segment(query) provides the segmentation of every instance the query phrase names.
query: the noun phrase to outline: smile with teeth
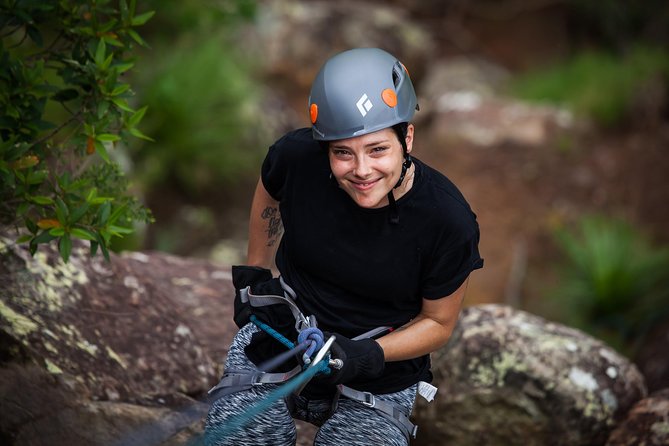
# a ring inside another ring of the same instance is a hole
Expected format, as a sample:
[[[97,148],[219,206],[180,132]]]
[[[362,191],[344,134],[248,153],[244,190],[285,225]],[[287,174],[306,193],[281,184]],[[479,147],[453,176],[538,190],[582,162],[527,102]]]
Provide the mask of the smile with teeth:
[[[363,182],[355,181],[350,181],[353,186],[353,187],[359,190],[366,190],[370,189],[375,185],[377,184],[379,180],[374,180],[372,181],[367,181]]]

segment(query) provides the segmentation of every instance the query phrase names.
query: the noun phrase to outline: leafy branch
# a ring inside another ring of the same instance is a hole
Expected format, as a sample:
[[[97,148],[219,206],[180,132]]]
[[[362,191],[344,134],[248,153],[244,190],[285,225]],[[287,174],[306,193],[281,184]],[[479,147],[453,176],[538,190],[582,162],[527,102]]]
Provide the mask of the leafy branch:
[[[63,0],[51,2],[37,2],[26,0],[5,1],[0,4],[0,165],[0,224],[23,228],[17,242],[27,243],[33,255],[42,243],[57,243],[62,258],[67,262],[71,252],[73,238],[88,240],[92,256],[99,250],[108,258],[110,243],[114,237],[122,237],[133,232],[133,222],[152,222],[151,213],[134,196],[127,194],[128,183],[119,166],[113,159],[113,151],[130,138],[152,139],[137,128],[148,109],[131,105],[134,92],[124,78],[134,66],[133,53],[138,46],[148,46],[136,30],[154,16],[154,11],[137,13],[136,0]]]

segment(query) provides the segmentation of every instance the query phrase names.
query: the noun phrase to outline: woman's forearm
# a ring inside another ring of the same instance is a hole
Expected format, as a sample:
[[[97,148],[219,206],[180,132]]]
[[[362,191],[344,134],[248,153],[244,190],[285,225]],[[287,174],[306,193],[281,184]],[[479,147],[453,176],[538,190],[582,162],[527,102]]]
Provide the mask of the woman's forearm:
[[[432,319],[419,315],[407,325],[377,340],[384,351],[385,358],[386,362],[398,361],[415,358],[432,352],[438,349],[447,343],[453,330],[453,326],[446,326]]]
[[[247,253],[247,265],[259,266],[271,269],[274,265],[274,258],[283,230],[279,208],[279,203],[270,196],[261,181],[259,181],[254,194],[249,222],[249,239]]]
[[[442,347],[448,342],[457,322],[468,282],[468,278],[457,290],[450,295],[436,300],[423,299],[422,310],[415,318],[403,326],[378,340],[384,352],[386,362],[405,360],[419,357],[432,352]]]

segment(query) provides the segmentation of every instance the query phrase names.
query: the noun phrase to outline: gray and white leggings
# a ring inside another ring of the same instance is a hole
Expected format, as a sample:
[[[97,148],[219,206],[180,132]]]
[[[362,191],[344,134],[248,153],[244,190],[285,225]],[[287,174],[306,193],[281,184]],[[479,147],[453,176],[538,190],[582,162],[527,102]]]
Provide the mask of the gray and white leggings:
[[[321,426],[314,440],[314,446],[335,446],[346,445],[350,446],[375,445],[406,446],[408,441],[398,426],[374,409],[343,397],[339,399],[335,412],[331,414],[333,400],[311,400],[298,396],[292,399],[290,409],[284,400],[277,401],[265,411],[249,422],[243,427],[225,435],[225,438],[219,438],[215,432],[222,430],[227,420],[243,412],[257,402],[267,397],[277,385],[259,385],[250,389],[224,396],[216,401],[211,407],[206,420],[205,435],[206,446],[248,445],[291,446],[296,444],[297,434],[293,417]],[[255,370],[254,364],[246,357],[244,349],[250,341],[251,335],[258,330],[253,324],[248,324],[239,331],[232,342],[225,365],[226,369]],[[378,399],[392,402],[404,408],[406,413],[411,413],[416,396],[417,384],[397,393],[374,395]]]

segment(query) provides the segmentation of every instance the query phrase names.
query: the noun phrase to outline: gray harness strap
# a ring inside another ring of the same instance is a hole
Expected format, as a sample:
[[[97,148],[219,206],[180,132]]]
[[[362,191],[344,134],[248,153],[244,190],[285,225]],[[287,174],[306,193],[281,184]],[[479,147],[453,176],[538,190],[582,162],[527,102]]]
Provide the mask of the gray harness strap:
[[[253,386],[265,384],[277,384],[285,382],[298,374],[302,371],[302,367],[298,366],[289,371],[284,373],[271,373],[259,371],[241,370],[231,369],[225,372],[219,383],[208,391],[208,396],[212,401],[226,395],[249,389]]]
[[[295,327],[300,333],[303,329],[316,325],[312,322],[310,317],[305,317],[295,303],[297,296],[293,289],[286,283],[282,277],[278,277],[284,291],[285,296],[275,295],[256,295],[251,293],[250,286],[243,289],[239,290],[240,298],[243,303],[248,303],[253,307],[262,307],[277,304],[283,304],[288,305],[296,321]]]
[[[377,399],[369,392],[359,391],[343,385],[338,386],[339,394],[378,411],[400,428],[409,443],[410,438],[416,438],[417,426],[410,421],[408,414],[405,413],[402,407],[394,403]]]
[[[298,366],[287,373],[271,373],[259,371],[237,370],[232,369],[225,372],[221,381],[208,392],[209,398],[213,400],[230,394],[249,389],[255,385],[283,383],[301,372],[303,367]],[[341,395],[378,411],[383,416],[398,426],[408,441],[416,436],[417,426],[412,423],[402,407],[394,403],[377,399],[371,393],[356,390],[342,385],[338,385],[338,392],[333,401],[333,411],[336,406],[338,398]],[[296,293],[280,276],[280,281],[285,295],[253,295],[249,286],[239,291],[242,302],[247,302],[253,307],[262,307],[277,304],[288,305],[296,321],[295,328],[300,332],[305,329],[316,325],[313,317],[305,317],[295,303]],[[390,327],[379,327],[354,338],[356,340],[375,336],[390,329]]]

